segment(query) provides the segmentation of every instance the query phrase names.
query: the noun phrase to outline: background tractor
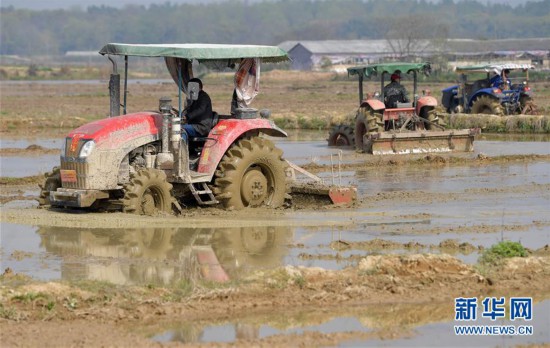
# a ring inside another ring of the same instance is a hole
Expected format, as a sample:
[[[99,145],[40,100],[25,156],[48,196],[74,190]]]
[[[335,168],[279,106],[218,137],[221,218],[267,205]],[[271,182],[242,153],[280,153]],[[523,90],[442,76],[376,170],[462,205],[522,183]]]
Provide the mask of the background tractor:
[[[273,46],[194,44],[145,45],[128,44],[106,44],[99,53],[107,56],[114,66],[109,84],[110,94],[110,117],[83,125],[68,134],[61,148],[60,166],[48,175],[42,188],[40,204],[62,207],[118,209],[130,213],[149,215],[181,208],[180,204],[190,199],[201,205],[222,204],[225,208],[238,209],[258,206],[281,207],[291,189],[287,182],[289,163],[283,159],[283,151],[262,135],[286,137],[286,133],[267,118],[270,112],[247,107],[258,91],[261,62],[280,62],[288,59],[286,52]],[[230,116],[213,113],[212,128],[207,137],[182,140],[181,125],[185,109],[198,95],[198,83],[192,81],[194,64],[205,64],[210,68],[224,69],[237,67],[235,82],[238,106]],[[124,82],[123,101],[121,105],[120,81],[116,60],[111,56],[123,56],[127,72],[129,57],[163,57],[170,73],[178,87],[178,107],[174,108],[170,98],[162,97],[159,101],[159,111],[146,111],[127,114],[127,73]],[[119,115],[121,106],[123,107],[123,115]]]
[[[348,68],[348,76],[358,76],[359,84],[359,107],[352,125],[337,125],[329,132],[328,146],[350,145],[355,147],[357,151],[373,154],[396,154],[457,151],[472,151],[474,136],[478,130],[446,130],[444,121],[436,112],[437,100],[426,91],[421,97],[417,95],[417,81],[419,72],[429,76],[431,68],[429,63],[396,63],[376,64]],[[412,76],[413,84],[413,101],[408,103],[399,103],[395,105],[385,104],[384,88],[386,75],[392,74],[397,71],[404,72]],[[380,77],[380,91],[375,93],[369,93],[364,100],[363,83],[365,78]]]
[[[470,66],[457,67],[456,71],[460,76],[460,83],[442,90],[442,104],[448,113],[461,113],[507,115],[516,114],[536,114],[536,107],[532,99],[532,93],[528,83],[528,77],[529,70],[535,68],[529,64],[511,64],[493,64]],[[512,74],[515,72],[524,72],[523,76],[508,77],[512,83],[510,87],[505,84],[497,86],[492,86],[491,80],[492,74],[497,75],[501,75],[504,69],[508,69]],[[479,77],[480,74],[484,74],[484,78],[479,78],[470,83],[467,76]]]

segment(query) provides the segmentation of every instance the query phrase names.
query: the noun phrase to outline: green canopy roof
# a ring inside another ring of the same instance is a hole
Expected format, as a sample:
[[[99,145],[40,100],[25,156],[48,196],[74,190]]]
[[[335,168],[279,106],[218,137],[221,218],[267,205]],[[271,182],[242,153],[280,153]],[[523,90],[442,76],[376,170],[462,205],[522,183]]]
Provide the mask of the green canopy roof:
[[[109,43],[102,48],[99,52],[100,54],[149,57],[171,57],[202,61],[217,60],[229,60],[245,58],[260,58],[265,62],[279,62],[289,60],[286,52],[278,47],[274,46],[246,45],[212,44],[131,44]]]
[[[522,70],[534,69],[534,66],[530,64],[523,64],[507,63],[505,64],[490,64],[476,65],[468,66],[456,67],[455,71],[458,73],[485,73],[492,72],[500,75],[502,70],[506,69],[513,70],[521,69]]]
[[[427,75],[429,74],[431,70],[430,63],[427,62],[421,63],[391,62],[392,63],[373,64],[365,66],[360,66],[348,68],[348,75],[350,76],[357,75],[363,77],[368,77],[380,75],[384,73],[393,73],[397,70],[408,73],[411,71],[420,71]]]

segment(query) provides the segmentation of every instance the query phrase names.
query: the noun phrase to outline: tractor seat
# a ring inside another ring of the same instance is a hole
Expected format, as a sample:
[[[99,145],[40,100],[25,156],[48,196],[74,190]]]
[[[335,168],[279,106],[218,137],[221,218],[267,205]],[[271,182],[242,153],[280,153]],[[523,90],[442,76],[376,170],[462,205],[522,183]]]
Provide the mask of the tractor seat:
[[[385,97],[385,106],[390,109],[397,108],[397,103],[401,102],[402,100],[402,99],[401,95],[397,95],[393,94],[395,95],[389,95]]]
[[[207,137],[206,135],[205,137],[190,137],[189,140],[189,151],[190,157],[199,157],[201,153],[205,143],[208,140],[213,140],[215,141],[216,139]],[[219,120],[219,116],[217,112],[213,112],[212,122],[212,126],[211,129],[217,124]]]
[[[396,104],[396,108],[411,108],[413,107],[413,103],[411,102],[406,102],[400,103],[402,102],[397,102]]]

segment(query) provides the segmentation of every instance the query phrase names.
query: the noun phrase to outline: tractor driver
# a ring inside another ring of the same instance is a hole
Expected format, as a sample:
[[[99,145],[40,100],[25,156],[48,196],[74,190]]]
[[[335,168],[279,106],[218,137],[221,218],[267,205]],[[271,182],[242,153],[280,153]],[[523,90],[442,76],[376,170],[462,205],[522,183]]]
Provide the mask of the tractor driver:
[[[199,84],[198,100],[191,101],[191,105],[188,107],[185,118],[186,122],[183,126],[184,131],[181,136],[187,141],[189,137],[207,137],[212,127],[212,121],[213,115],[211,99],[207,93],[203,89],[203,85],[201,80],[197,78],[193,78],[188,81],[191,82],[195,82]]]
[[[396,108],[398,103],[406,103],[410,102],[407,92],[404,86],[400,84],[400,71],[396,71],[390,76],[391,82],[383,88],[384,95],[384,102],[387,108]]]
[[[500,88],[504,90],[509,89],[510,89],[511,83],[511,82],[508,77],[511,70],[507,69],[503,69],[501,75],[496,75],[491,78],[490,82],[492,87]]]

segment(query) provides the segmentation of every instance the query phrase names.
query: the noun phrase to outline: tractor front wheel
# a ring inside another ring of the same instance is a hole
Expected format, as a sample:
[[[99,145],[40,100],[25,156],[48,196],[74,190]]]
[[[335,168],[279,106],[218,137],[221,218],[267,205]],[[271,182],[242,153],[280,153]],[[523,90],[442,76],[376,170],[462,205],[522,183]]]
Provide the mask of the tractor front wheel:
[[[45,173],[45,179],[44,183],[40,185],[40,196],[38,200],[40,206],[45,206],[50,205],[50,191],[55,191],[62,186],[60,174],[60,167],[54,167],[51,172]]]
[[[476,114],[487,114],[502,115],[504,114],[503,109],[498,100],[487,95],[482,95],[478,97],[472,104],[471,113]]]
[[[171,193],[172,186],[167,180],[165,172],[161,170],[151,169],[143,169],[132,175],[128,184],[124,185],[124,196],[122,200],[123,212],[141,215],[154,215],[160,212],[165,212],[170,213],[174,199]]]
[[[328,142],[328,146],[355,146],[355,141],[352,127],[345,125],[335,125],[329,133]]]
[[[222,159],[216,171],[214,181],[215,185],[214,190],[217,199],[228,209],[242,209],[248,207],[255,207],[263,205],[276,208],[284,203],[286,192],[286,169],[288,165],[282,157],[283,153],[281,149],[276,148],[271,141],[258,137],[240,139],[226,153]]]

